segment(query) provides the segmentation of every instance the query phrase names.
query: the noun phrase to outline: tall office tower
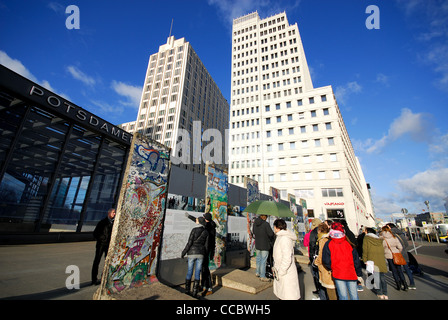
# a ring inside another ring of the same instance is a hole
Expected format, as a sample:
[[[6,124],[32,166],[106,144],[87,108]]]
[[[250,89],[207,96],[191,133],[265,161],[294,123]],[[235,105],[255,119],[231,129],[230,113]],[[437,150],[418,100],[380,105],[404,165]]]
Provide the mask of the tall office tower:
[[[189,43],[183,38],[177,40],[171,35],[166,44],[159,46],[159,52],[150,56],[139,109],[136,121],[120,124],[121,128],[131,133],[138,132],[150,137],[172,148],[173,163],[190,170],[205,173],[205,160],[207,160],[202,151],[211,149],[211,159],[218,165],[225,166],[225,132],[228,127],[229,119],[229,105],[211,76]],[[211,147],[207,136],[216,136],[215,144]],[[213,146],[218,146],[219,150],[214,150]],[[217,138],[217,130],[221,136]]]
[[[262,193],[270,194],[270,186],[281,190],[281,199],[288,200],[288,194],[307,200],[308,216],[322,219],[345,218],[354,232],[362,225],[374,225],[373,210],[363,173],[354,151],[331,86],[314,88],[307,63],[297,24],[289,25],[285,12],[260,20],[259,13],[255,12],[233,20],[232,53],[229,175],[230,182],[242,186],[245,175],[258,181]]]

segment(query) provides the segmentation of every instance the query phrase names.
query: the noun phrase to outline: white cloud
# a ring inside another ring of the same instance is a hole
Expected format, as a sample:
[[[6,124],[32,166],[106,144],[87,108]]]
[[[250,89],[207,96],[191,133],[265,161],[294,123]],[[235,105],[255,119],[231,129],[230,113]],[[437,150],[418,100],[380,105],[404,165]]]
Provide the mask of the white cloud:
[[[335,95],[337,99],[340,104],[346,104],[348,100],[351,95],[359,93],[362,91],[362,86],[355,81],[352,81],[343,86],[337,86],[335,89]]]
[[[140,101],[142,92],[142,88],[140,87],[129,85],[119,81],[118,81],[113,80],[111,85],[112,89],[118,94],[127,98],[129,100],[125,101],[119,101],[124,105],[133,107],[137,109],[139,108]]]
[[[121,106],[113,106],[103,101],[95,100],[90,100],[92,101],[90,102],[99,108],[99,112],[97,113],[107,114],[105,115],[112,114],[116,115],[118,114],[122,114],[123,110],[123,107]]]
[[[431,205],[431,211],[437,212],[443,210],[443,200],[448,196],[448,168],[440,168],[438,169],[431,169],[418,173],[407,179],[398,180],[397,184],[403,195],[403,201],[407,201],[412,206],[414,211],[419,213],[421,209],[425,207],[423,203],[427,199]]]
[[[420,50],[416,50],[416,54],[420,59],[422,63],[430,67],[438,76],[434,83],[440,90],[448,91],[448,27],[448,1],[408,0],[396,0],[398,7],[402,9],[405,15],[414,29],[415,37],[418,42]]]
[[[381,73],[378,73],[376,78],[376,82],[380,83],[386,86],[389,86],[389,77]]]
[[[12,58],[5,52],[0,50],[0,64],[1,64],[15,72],[28,79],[55,93],[57,93],[69,101],[71,99],[65,94],[59,93],[50,85],[49,81],[45,80],[39,80],[24,66],[22,62],[16,59]]]
[[[95,79],[89,76],[83,72],[78,68],[74,66],[71,65],[66,68],[66,69],[71,75],[74,78],[82,82],[86,85],[91,87],[95,85],[96,83]]]
[[[431,126],[428,119],[428,116],[422,113],[413,113],[409,108],[403,108],[399,117],[392,122],[388,130],[388,133],[378,140],[368,139],[363,142],[357,142],[357,147],[363,151],[370,153],[381,151],[385,146],[406,135],[410,136],[413,141],[420,142],[431,142],[432,137],[431,136],[432,132],[430,130]]]

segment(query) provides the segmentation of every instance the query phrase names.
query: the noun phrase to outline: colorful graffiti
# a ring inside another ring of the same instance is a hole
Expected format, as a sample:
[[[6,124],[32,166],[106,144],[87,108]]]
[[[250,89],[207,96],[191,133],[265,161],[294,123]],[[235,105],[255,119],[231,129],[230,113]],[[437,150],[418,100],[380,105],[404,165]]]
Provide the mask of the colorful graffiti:
[[[213,270],[220,267],[225,258],[225,254],[227,231],[227,214],[228,192],[228,177],[227,172],[207,163],[206,170],[207,177],[206,194],[206,212],[210,212],[216,224],[216,247],[214,260],[210,262],[209,268]]]
[[[116,217],[118,225],[112,237],[111,244],[111,250],[108,254],[108,263],[105,268],[107,275],[105,286],[108,294],[119,292],[127,288],[136,287],[156,281],[156,268],[158,256],[158,250],[161,239],[162,224],[165,212],[170,168],[169,148],[142,137],[143,138],[134,138],[132,157],[124,179],[123,191],[120,199]]]
[[[247,192],[247,207],[251,203],[255,201],[260,200],[260,195],[258,183],[257,181],[249,178],[245,176],[245,184]],[[250,256],[254,256],[255,248],[255,240],[252,233],[252,226],[255,219],[256,215],[252,213],[246,213],[247,223],[247,232],[248,236],[247,239],[247,248],[249,252]]]

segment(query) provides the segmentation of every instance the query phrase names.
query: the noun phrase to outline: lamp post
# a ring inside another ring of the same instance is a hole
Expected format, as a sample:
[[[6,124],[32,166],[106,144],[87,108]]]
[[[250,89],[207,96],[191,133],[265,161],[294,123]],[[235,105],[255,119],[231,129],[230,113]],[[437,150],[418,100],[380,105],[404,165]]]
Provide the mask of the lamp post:
[[[437,233],[438,232],[435,232],[436,229],[435,226],[433,218],[430,212],[429,201],[428,200],[424,201],[424,203],[427,207],[428,211],[428,212],[430,216],[432,224],[433,230],[435,233],[436,237],[438,243],[440,243],[439,240]]]

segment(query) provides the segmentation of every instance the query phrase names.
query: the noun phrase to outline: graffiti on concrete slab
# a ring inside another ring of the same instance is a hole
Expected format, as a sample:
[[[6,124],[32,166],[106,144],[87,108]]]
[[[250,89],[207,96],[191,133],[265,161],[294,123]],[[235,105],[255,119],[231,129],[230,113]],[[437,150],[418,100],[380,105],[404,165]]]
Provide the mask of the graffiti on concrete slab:
[[[206,194],[206,212],[212,213],[212,217],[216,224],[216,247],[214,260],[210,262],[209,268],[213,270],[221,266],[225,258],[225,254],[227,231],[227,214],[228,192],[228,176],[227,172],[207,163],[206,170],[207,177]]]
[[[142,137],[143,138],[134,138],[132,157],[125,175],[122,194],[120,198],[117,230],[114,230],[111,246],[114,249],[107,254],[111,256],[107,270],[107,276],[106,289],[109,294],[119,292],[127,288],[136,287],[156,281],[156,268],[166,205],[170,167],[170,156],[168,148],[155,142]]]

